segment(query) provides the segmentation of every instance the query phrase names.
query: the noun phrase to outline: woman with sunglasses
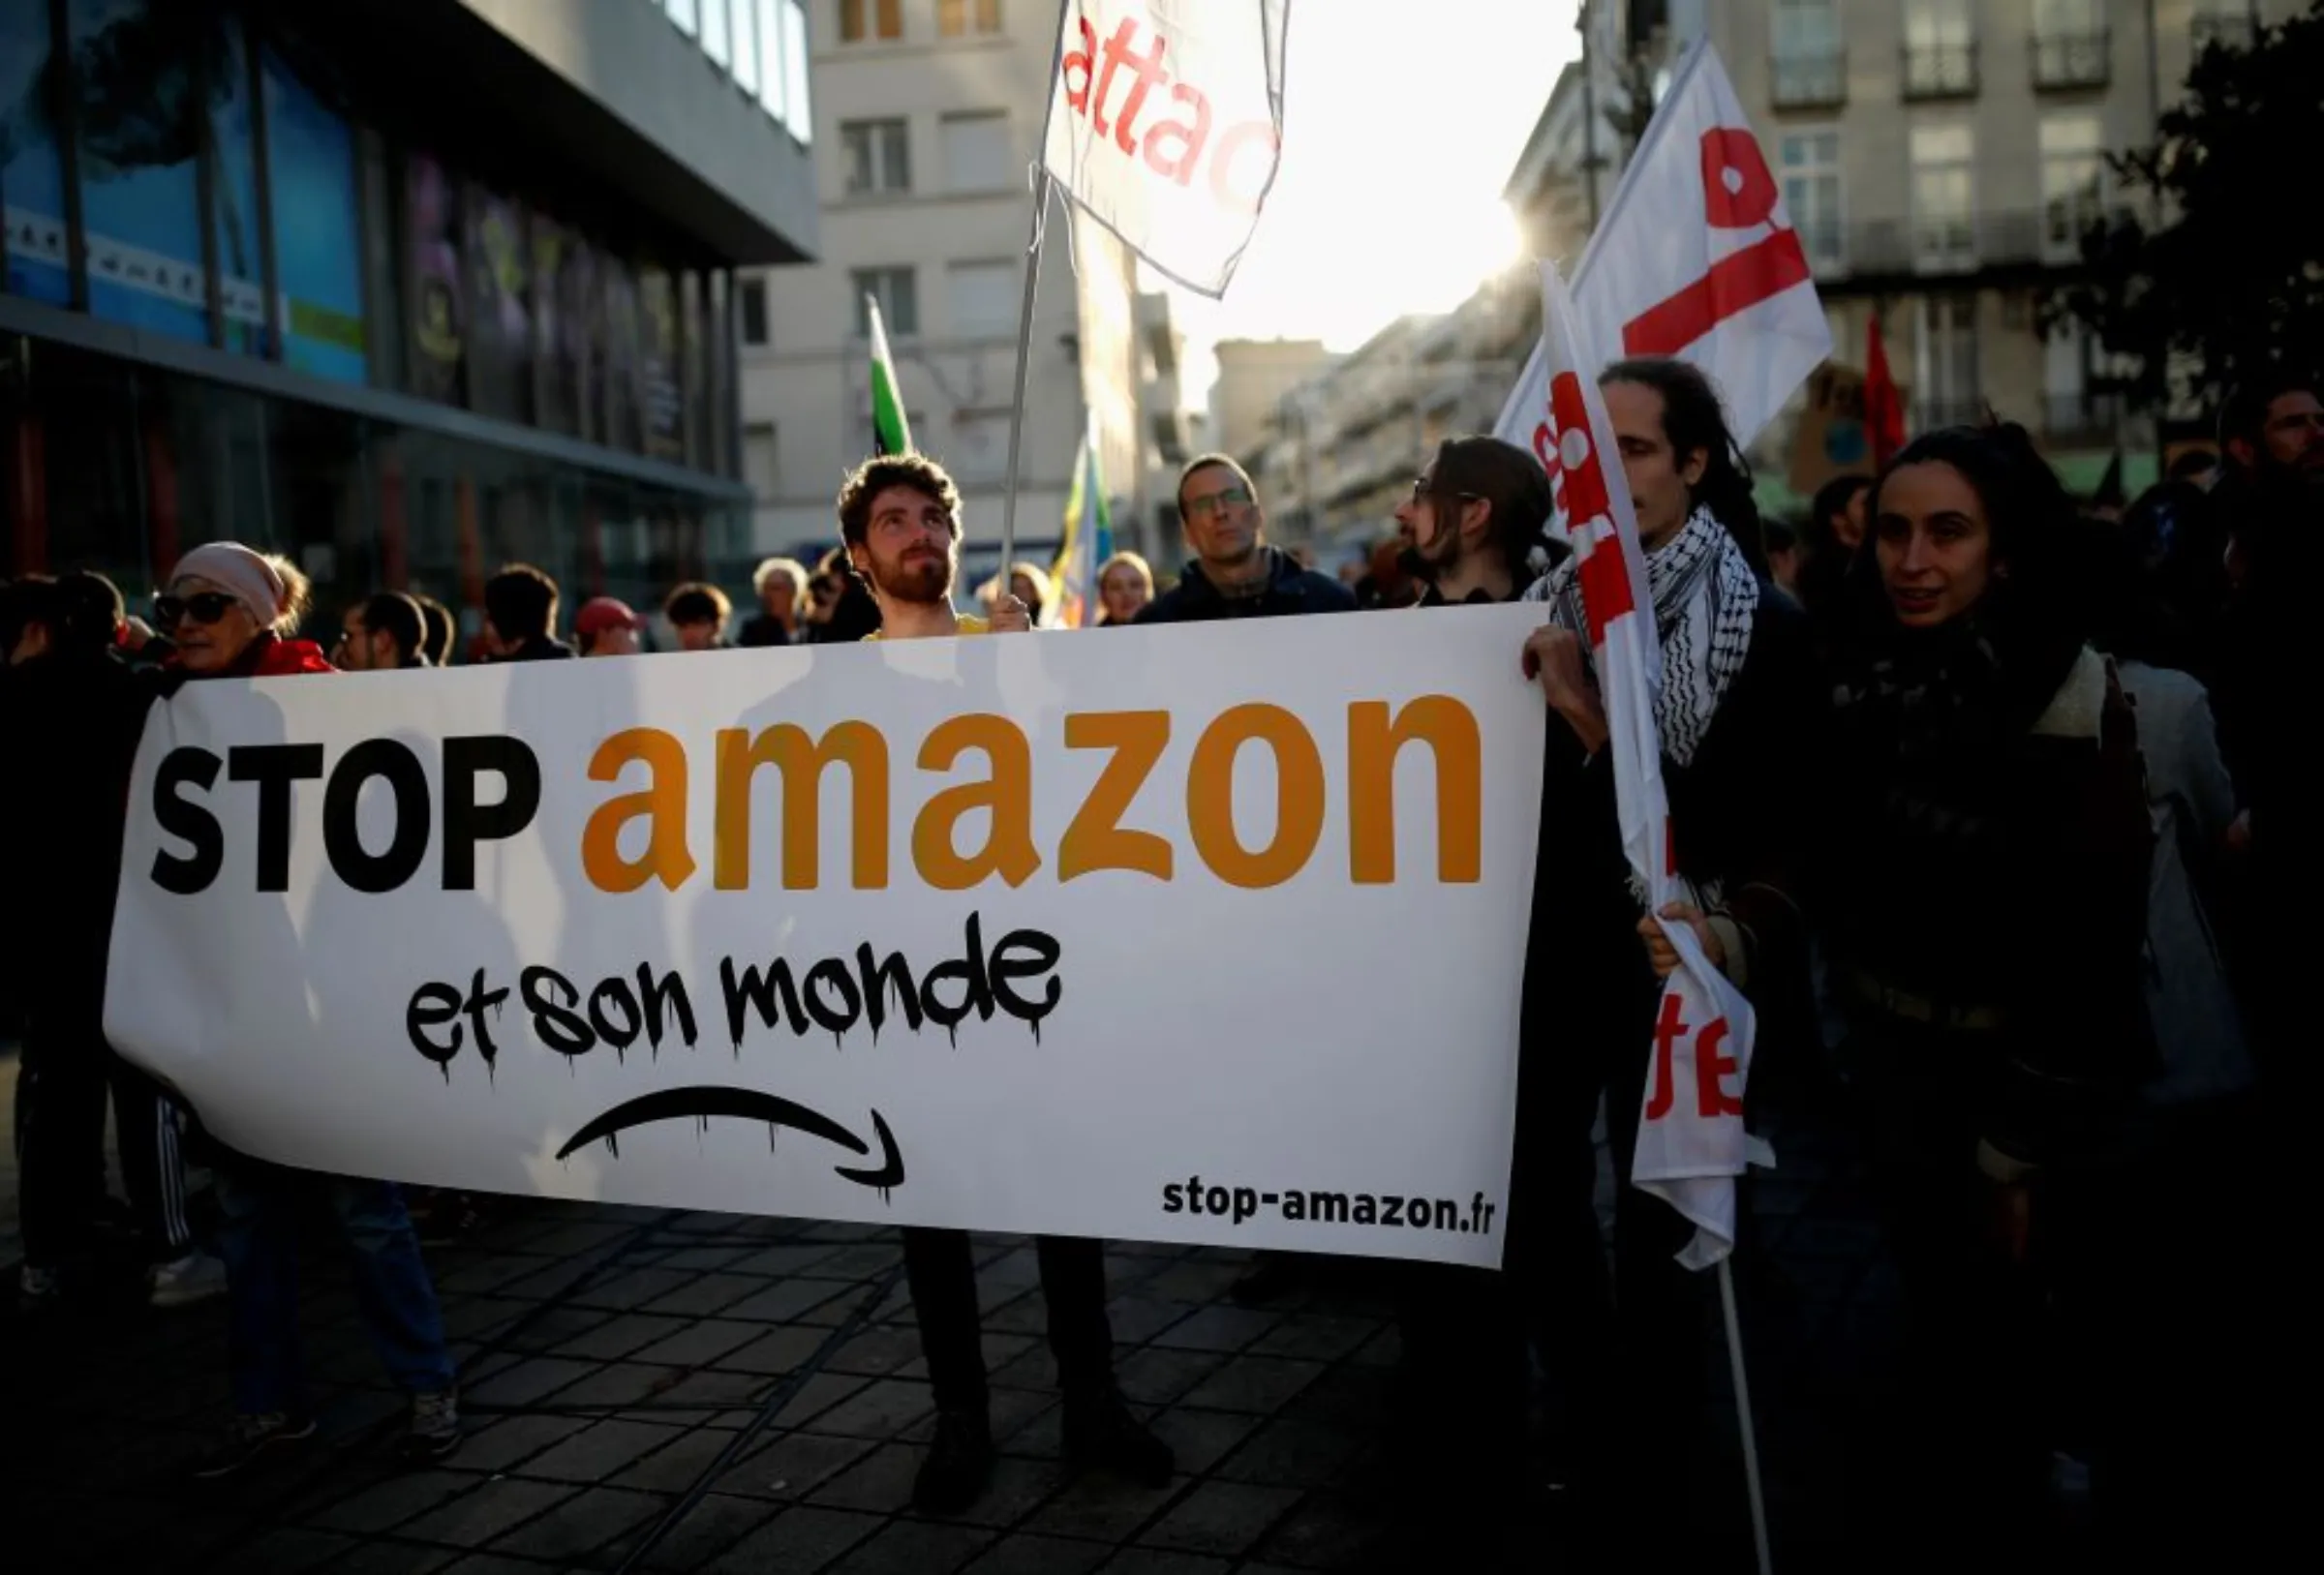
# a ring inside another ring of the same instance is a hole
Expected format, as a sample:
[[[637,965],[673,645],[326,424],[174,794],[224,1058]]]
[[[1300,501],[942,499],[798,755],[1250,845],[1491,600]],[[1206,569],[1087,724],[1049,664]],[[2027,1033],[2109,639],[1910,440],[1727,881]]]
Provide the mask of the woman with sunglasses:
[[[188,678],[268,677],[334,671],[318,643],[290,637],[309,608],[312,591],[305,575],[288,561],[231,542],[214,542],[193,549],[180,560],[165,592],[153,603],[159,631],[176,645],[170,665]]]
[[[297,1250],[301,1203],[320,1195],[338,1227],[354,1277],[359,1317],[392,1380],[411,1398],[411,1417],[401,1453],[413,1463],[443,1459],[461,1439],[454,1368],[447,1349],[437,1297],[400,1191],[390,1182],[320,1174],[256,1160],[211,1143],[230,1306],[229,1344],[235,1416],[227,1439],[195,1471],[201,1478],[225,1477],[277,1448],[313,1438],[317,1425],[303,1405],[298,1359]],[[290,636],[310,604],[310,584],[296,566],[235,542],[199,546],[181,559],[156,607],[157,618],[177,645],[170,666],[179,681],[332,673],[319,645]]]

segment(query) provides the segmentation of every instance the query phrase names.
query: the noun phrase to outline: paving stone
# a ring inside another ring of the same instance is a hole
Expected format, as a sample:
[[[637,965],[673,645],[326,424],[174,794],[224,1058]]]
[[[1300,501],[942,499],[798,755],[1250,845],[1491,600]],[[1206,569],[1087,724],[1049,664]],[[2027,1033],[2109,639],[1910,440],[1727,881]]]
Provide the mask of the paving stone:
[[[1007,1452],[1012,1441],[1025,1428],[1055,1408],[1058,1403],[1055,1395],[1038,1390],[992,1390],[988,1405],[988,1423],[992,1438]],[[902,1440],[914,1442],[932,1442],[937,1427],[938,1416],[933,1412],[897,1435]]]
[[[1094,1472],[1075,1480],[1024,1523],[1024,1530],[1115,1543],[1127,1540],[1187,1488],[1190,1478],[1180,1477],[1160,1488],[1145,1488],[1124,1483]]]
[[[1248,1440],[1215,1467],[1215,1474],[1229,1480],[1294,1486],[1313,1485],[1330,1480],[1362,1446],[1361,1435],[1310,1422],[1278,1418],[1266,1421]]]
[[[762,1281],[751,1281],[749,1293],[736,1298],[719,1310],[724,1318],[768,1322],[790,1322],[839,1297],[862,1294],[856,1287],[832,1280],[800,1278],[780,1280],[770,1285]]]
[[[1300,1499],[1301,1490],[1220,1481],[1202,1482],[1157,1522],[1140,1534],[1140,1541],[1158,1547],[1234,1558],[1247,1551]]]
[[[530,1353],[556,1352],[566,1348],[569,1344],[609,1321],[614,1317],[599,1309],[557,1305],[538,1312],[515,1327],[494,1338],[493,1346]],[[572,1354],[589,1354],[576,1350]]]
[[[284,1527],[273,1530],[232,1554],[235,1567],[273,1575],[295,1575],[326,1565],[334,1560],[344,1558],[361,1546],[354,1536],[297,1527]],[[17,1557],[24,1557],[23,1550],[17,1549]]]
[[[1247,1348],[1251,1354],[1290,1357],[1330,1362],[1351,1355],[1378,1333],[1381,1325],[1374,1319],[1304,1313],[1292,1315]]]
[[[1374,1369],[1393,1369],[1401,1365],[1402,1355],[1400,1332],[1392,1323],[1364,1343],[1350,1360],[1353,1366]]]
[[[987,1488],[974,1503],[959,1514],[938,1519],[1003,1530],[1015,1525],[1060,1489],[1068,1480],[1068,1472],[1056,1462],[1003,1455],[996,1458]]]
[[[780,1381],[758,1374],[707,1370],[688,1373],[660,1395],[656,1419],[675,1425],[688,1426],[711,1421],[739,1406],[753,1411]],[[701,1403],[707,1408],[701,1411],[669,1409],[679,1402]]]
[[[725,1473],[719,1485],[721,1492],[783,1500],[803,1499],[827,1481],[873,1451],[877,1446],[867,1440],[795,1432],[759,1444]]]
[[[661,1259],[660,1266],[676,1269],[689,1269],[711,1271],[735,1269],[745,1259],[752,1256],[755,1249],[738,1246],[688,1248],[674,1253]]]
[[[1207,1306],[1154,1335],[1150,1343],[1155,1347],[1233,1353],[1246,1348],[1283,1320],[1283,1314],[1265,1310],[1248,1310],[1233,1306]]]
[[[1164,1299],[1204,1305],[1225,1300],[1232,1286],[1249,1270],[1245,1263],[1224,1263],[1190,1259],[1170,1266],[1147,1282],[1146,1294]]]
[[[996,1369],[989,1370],[988,1383],[994,1388],[1014,1388],[1054,1389],[1057,1387],[1057,1370],[1054,1355],[1044,1343],[1031,1344],[1015,1359]]]
[[[1181,1398],[1188,1404],[1207,1408],[1270,1413],[1278,1410],[1326,1373],[1323,1364],[1290,1359],[1244,1355],[1233,1357]]]
[[[765,1334],[764,1327],[756,1323],[721,1318],[703,1318],[631,1354],[632,1360],[692,1368],[705,1367]]]
[[[1352,1500],[1337,1496],[1314,1495],[1291,1513],[1261,1544],[1260,1554],[1270,1560],[1314,1569],[1340,1569],[1358,1564],[1378,1547],[1385,1531],[1382,1522]]]
[[[818,1274],[825,1278],[846,1280],[869,1280],[896,1266],[902,1259],[901,1243],[871,1243],[850,1247],[822,1261],[818,1266]]]
[[[927,1383],[896,1378],[884,1378],[872,1381],[853,1396],[815,1414],[813,1424],[818,1432],[865,1438],[889,1439],[933,1409],[933,1389]]]
[[[797,1276],[819,1270],[820,1266],[837,1256],[841,1249],[828,1244],[783,1244],[757,1249],[728,1266],[732,1271],[777,1277]]]
[[[587,1418],[553,1415],[533,1414],[508,1416],[482,1426],[464,1439],[458,1453],[446,1464],[454,1469],[487,1472],[505,1470],[591,1426]]]
[[[707,1567],[707,1575],[806,1575],[823,1569],[833,1560],[881,1529],[884,1523],[879,1517],[810,1505],[793,1506],[750,1533]]]
[[[399,1535],[437,1544],[476,1548],[575,1495],[570,1486],[497,1476],[475,1484],[472,1491],[400,1526]]]
[[[727,1551],[776,1514],[776,1507],[765,1500],[714,1493],[701,1499],[643,1559],[644,1568],[657,1571],[690,1572],[701,1570],[714,1559]],[[635,1543],[633,1535],[624,1545]]]
[[[463,1556],[451,1550],[395,1539],[378,1538],[361,1542],[325,1566],[329,1575],[433,1575]],[[235,1561],[236,1570],[258,1568],[256,1564],[244,1564],[238,1557]]]
[[[1100,1567],[1104,1575],[1227,1575],[1233,1566],[1227,1560],[1181,1551],[1133,1547],[1120,1553]]]
[[[610,1486],[652,1492],[678,1494],[690,1488],[733,1441],[733,1434],[717,1430],[699,1430],[685,1433],[665,1445],[634,1461],[603,1480]]]
[[[915,1331],[891,1327],[872,1327],[841,1346],[827,1363],[829,1371],[871,1378],[885,1377],[920,1358],[920,1345]]]
[[[651,1267],[637,1267],[612,1274],[582,1288],[569,1298],[575,1304],[620,1311],[638,1311],[679,1289],[697,1276],[691,1272]],[[684,1310],[672,1308],[658,1310],[675,1313]]]
[[[561,1354],[605,1360],[618,1360],[688,1327],[687,1318],[641,1313],[629,1313],[604,1318],[596,1327],[581,1333],[562,1347]]]
[[[467,1390],[463,1398],[474,1405],[516,1408],[534,1404],[597,1371],[596,1364],[543,1355],[520,1361]]]
[[[562,1406],[598,1406],[615,1407],[656,1399],[680,1380],[684,1374],[669,1368],[630,1362],[607,1363],[555,1394],[555,1403]]]
[[[422,1470],[394,1475],[363,1487],[306,1517],[309,1524],[324,1529],[358,1534],[387,1530],[475,1486],[474,1477],[441,1470]]]
[[[561,1564],[595,1563],[627,1534],[636,1532],[664,1513],[671,1499],[659,1495],[594,1486],[493,1542],[491,1551]]]
[[[634,1227],[617,1222],[598,1220],[574,1220],[554,1227],[539,1234],[527,1236],[529,1252],[560,1258],[593,1254],[610,1248],[616,1243],[634,1234]]]
[[[1019,1533],[1000,1540],[965,1568],[964,1575],[1086,1575],[1114,1552],[1109,1545],[1090,1541]]]
[[[896,1521],[829,1566],[830,1575],[947,1575],[963,1566],[995,1539],[996,1531],[967,1525]]]
[[[1294,1419],[1323,1423],[1364,1437],[1380,1428],[1388,1412],[1392,1378],[1390,1372],[1342,1367],[1326,1374],[1300,1389],[1281,1407],[1283,1414]]]
[[[1183,1304],[1147,1295],[1118,1295],[1109,1305],[1109,1318],[1116,1344],[1145,1344],[1191,1315]]]
[[[1046,1302],[1038,1290],[1025,1290],[1016,1294],[980,1297],[984,1330],[1029,1336],[1041,1336],[1047,1333]],[[1116,1339],[1123,1338],[1116,1328]]]
[[[1138,1350],[1116,1364],[1116,1383],[1125,1397],[1141,1405],[1169,1405],[1218,1372],[1227,1359],[1214,1352],[1148,1347]]]
[[[1177,1469],[1194,1474],[1206,1473],[1259,1427],[1260,1418],[1248,1414],[1177,1407],[1150,1419],[1151,1430],[1173,1448]]]
[[[649,1454],[679,1438],[682,1430],[674,1427],[626,1420],[601,1421],[525,1463],[520,1469],[523,1475],[541,1479],[584,1483],[599,1482],[632,1466]]]
[[[788,1430],[812,1425],[819,1431],[836,1431],[822,1426],[823,1416],[867,1387],[867,1380],[850,1376],[819,1372],[802,1384],[772,1417],[774,1423]]]
[[[810,1501],[822,1505],[893,1515],[909,1507],[915,1477],[929,1451],[902,1442],[878,1445],[871,1454],[825,1482],[810,1496]]]
[[[440,1311],[446,1339],[456,1341],[482,1338],[535,1309],[536,1303],[511,1298],[488,1296],[468,1296],[451,1299],[441,1304]]]
[[[727,1273],[712,1273],[703,1275],[642,1306],[643,1310],[659,1314],[691,1317],[702,1317],[720,1314],[733,1305],[767,1288],[764,1281],[756,1277]]]
[[[782,1375],[791,1372],[810,1358],[821,1347],[828,1330],[784,1325],[764,1333],[757,1339],[721,1358],[721,1367],[754,1374]]]

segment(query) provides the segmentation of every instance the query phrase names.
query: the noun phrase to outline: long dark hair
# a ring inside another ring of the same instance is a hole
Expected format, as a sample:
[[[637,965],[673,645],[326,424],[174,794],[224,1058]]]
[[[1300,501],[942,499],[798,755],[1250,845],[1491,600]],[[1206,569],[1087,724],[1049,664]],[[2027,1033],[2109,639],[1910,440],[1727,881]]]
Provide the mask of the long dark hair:
[[[1639,357],[1615,361],[1603,371],[1599,383],[1631,382],[1653,389],[1664,399],[1663,428],[1681,469],[1697,449],[1706,455],[1705,472],[1691,490],[1691,502],[1708,508],[1736,540],[1755,574],[1764,579],[1767,569],[1762,529],[1748,464],[1729,428],[1720,396],[1707,376],[1691,363],[1665,357]]]

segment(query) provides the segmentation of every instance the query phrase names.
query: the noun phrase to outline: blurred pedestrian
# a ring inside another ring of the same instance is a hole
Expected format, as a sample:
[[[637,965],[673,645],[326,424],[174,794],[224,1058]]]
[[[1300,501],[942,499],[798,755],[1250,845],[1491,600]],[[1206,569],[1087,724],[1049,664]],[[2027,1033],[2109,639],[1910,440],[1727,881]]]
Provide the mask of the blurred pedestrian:
[[[1100,608],[1095,626],[1117,627],[1135,621],[1138,615],[1155,594],[1151,568],[1141,555],[1125,550],[1115,554],[1100,566],[1098,578]]]
[[[409,595],[394,591],[382,591],[343,612],[341,633],[332,657],[344,671],[366,671],[415,668],[430,666],[425,651],[427,632],[425,616],[419,604]]]
[[[488,661],[508,662],[574,658],[576,651],[555,636],[560,592],[556,581],[537,567],[525,563],[508,563],[486,582],[484,589],[484,648]]]
[[[1138,621],[1159,623],[1355,610],[1355,599],[1333,579],[1301,567],[1291,555],[1267,544],[1265,511],[1251,477],[1238,462],[1221,453],[1196,456],[1181,469],[1177,498],[1188,546],[1194,553],[1176,587],[1158,596],[1139,614]]]
[[[574,617],[574,637],[583,658],[633,655],[640,652],[640,635],[647,621],[626,602],[606,595],[585,601]]]
[[[421,649],[430,666],[444,667],[451,664],[458,624],[447,607],[432,596],[413,592],[413,600],[419,605],[425,620],[426,631]]]
[[[761,610],[743,623],[737,644],[748,649],[788,645],[801,639],[800,609],[807,598],[809,576],[804,566],[792,558],[780,557],[763,560],[753,573],[753,590]]]
[[[701,652],[725,647],[724,629],[733,610],[730,599],[719,588],[703,582],[689,582],[676,587],[665,599],[663,613],[675,632],[681,651]]]

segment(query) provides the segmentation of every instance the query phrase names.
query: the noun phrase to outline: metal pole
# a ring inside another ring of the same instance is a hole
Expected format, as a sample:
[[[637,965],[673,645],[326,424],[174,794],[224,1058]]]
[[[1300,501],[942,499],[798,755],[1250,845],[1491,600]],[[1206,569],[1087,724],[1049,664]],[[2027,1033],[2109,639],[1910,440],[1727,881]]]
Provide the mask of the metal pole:
[[[1049,65],[1045,77],[1045,107],[1040,139],[1034,150],[1036,170],[1025,272],[1019,325],[1003,511],[1000,561],[995,582],[1005,591],[1010,583],[1010,566],[1014,560],[1015,525],[1019,487],[1019,468],[1029,365],[1029,346],[1035,310],[1045,215],[1054,182],[1046,163],[1047,140],[1059,87],[1062,61],[1061,43],[1074,0],[1060,0],[1056,26],[1053,32]]]
[[[1722,1257],[1716,1268],[1731,1372],[1752,1520],[1758,1575],[1772,1575],[1772,1551],[1756,1440],[1756,1428],[1750,1397],[1729,1259]]]

